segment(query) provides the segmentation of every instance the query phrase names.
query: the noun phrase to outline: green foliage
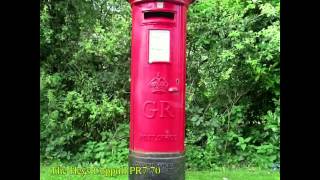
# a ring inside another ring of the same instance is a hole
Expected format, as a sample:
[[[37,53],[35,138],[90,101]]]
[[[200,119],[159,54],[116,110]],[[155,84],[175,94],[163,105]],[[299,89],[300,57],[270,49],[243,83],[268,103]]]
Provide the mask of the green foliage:
[[[249,165],[269,167],[275,162],[279,162],[279,128],[280,114],[279,110],[280,84],[280,61],[279,56],[280,52],[279,1],[242,1],[226,0],[222,1],[204,0],[196,3],[190,7],[188,18],[188,40],[187,65],[188,69],[187,86],[187,132],[186,136],[188,163],[190,168],[199,168],[229,165]]]
[[[41,8],[40,45],[41,49],[40,85],[41,97],[41,154],[43,159],[51,159],[72,160],[105,163],[105,162],[124,163],[127,152],[126,148],[128,143],[128,125],[129,73],[128,62],[130,42],[130,18],[129,13],[130,8],[125,1],[70,1],[41,1]]]
[[[279,134],[280,118],[280,15],[280,0],[200,0],[189,6],[187,32],[187,85],[186,108],[187,112],[186,147],[187,168],[204,169],[222,166],[255,166],[268,167],[279,161],[280,132]],[[64,160],[97,164],[126,164],[128,152],[130,71],[130,42],[131,22],[129,2],[118,0],[78,1],[74,0],[58,1],[50,1],[42,0],[40,16],[40,103],[41,131],[40,148],[42,160]]]
[[[114,132],[110,131],[103,132],[101,133],[102,139],[99,141],[90,141],[88,142],[80,148],[78,153],[74,156],[74,161],[87,162],[95,164],[109,165],[113,165],[126,164],[127,162],[126,160],[128,156],[128,149],[127,151],[128,143],[128,139],[127,141],[129,127],[128,124],[121,124]]]

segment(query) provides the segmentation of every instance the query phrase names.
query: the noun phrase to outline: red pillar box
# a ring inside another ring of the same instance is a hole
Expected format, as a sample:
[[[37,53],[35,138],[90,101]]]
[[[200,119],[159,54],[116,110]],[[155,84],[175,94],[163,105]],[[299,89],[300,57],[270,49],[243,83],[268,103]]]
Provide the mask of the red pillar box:
[[[184,153],[185,149],[184,145],[185,131],[185,96],[186,62],[186,21],[187,9],[192,0],[166,0],[162,1],[150,0],[129,0],[132,10],[132,17],[131,82],[130,113],[130,134],[129,179],[164,179],[168,180],[172,179],[177,180],[184,179]]]

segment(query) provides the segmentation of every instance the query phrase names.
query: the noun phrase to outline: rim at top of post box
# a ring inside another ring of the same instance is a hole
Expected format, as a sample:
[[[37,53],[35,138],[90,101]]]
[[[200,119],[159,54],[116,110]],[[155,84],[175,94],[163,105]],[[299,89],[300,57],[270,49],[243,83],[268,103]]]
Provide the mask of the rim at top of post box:
[[[167,2],[178,3],[186,5],[188,5],[194,2],[196,0],[125,0],[128,1],[132,6],[132,4],[144,2]]]

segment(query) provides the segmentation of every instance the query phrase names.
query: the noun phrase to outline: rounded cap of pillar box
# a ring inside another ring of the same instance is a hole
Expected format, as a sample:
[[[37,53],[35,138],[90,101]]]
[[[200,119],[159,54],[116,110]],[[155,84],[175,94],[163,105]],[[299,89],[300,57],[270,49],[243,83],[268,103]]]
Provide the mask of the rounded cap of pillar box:
[[[125,0],[128,1],[131,5],[135,3],[150,2],[165,2],[180,3],[186,5],[188,5],[194,2],[196,0]]]

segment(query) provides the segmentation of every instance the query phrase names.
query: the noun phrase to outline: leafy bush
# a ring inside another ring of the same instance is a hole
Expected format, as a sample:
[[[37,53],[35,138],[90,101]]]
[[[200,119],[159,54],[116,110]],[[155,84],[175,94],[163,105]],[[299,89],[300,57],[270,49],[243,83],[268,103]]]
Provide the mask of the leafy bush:
[[[187,115],[188,119],[186,140],[189,157],[188,161],[191,168],[198,168],[231,165],[250,165],[266,167],[271,167],[273,162],[279,162],[279,123],[280,119],[279,110],[279,91],[280,81],[279,56],[280,52],[279,23],[279,1],[237,1],[227,0],[221,1],[207,0],[198,2],[190,7],[188,21],[187,92]]]

